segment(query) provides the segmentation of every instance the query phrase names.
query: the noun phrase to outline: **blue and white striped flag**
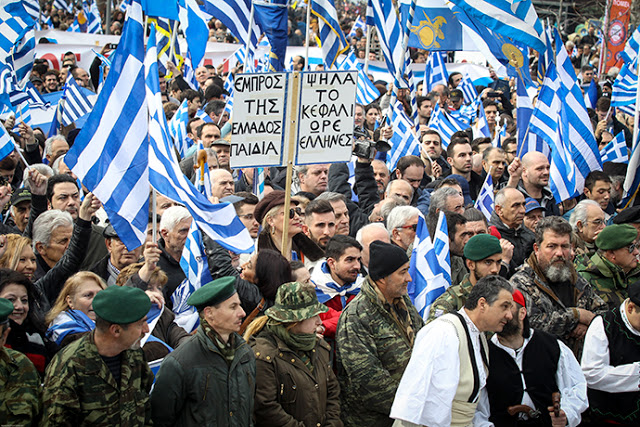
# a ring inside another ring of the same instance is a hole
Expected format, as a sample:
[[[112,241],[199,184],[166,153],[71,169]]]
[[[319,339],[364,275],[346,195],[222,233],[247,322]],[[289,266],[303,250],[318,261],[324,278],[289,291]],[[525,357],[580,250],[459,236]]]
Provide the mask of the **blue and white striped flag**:
[[[10,153],[11,154],[16,147],[15,143],[7,131],[2,123],[0,123],[0,161],[7,157]]]
[[[230,121],[232,119],[233,109],[234,88],[233,83],[234,77],[232,73],[229,73],[223,84],[223,89],[227,91],[230,94],[226,96],[224,112],[228,113]]]
[[[395,170],[398,160],[402,157],[409,155],[414,155],[419,156],[420,144],[419,138],[415,135],[415,127],[410,119],[406,114],[402,105],[399,101],[396,101],[392,108],[391,117],[391,122],[394,130],[392,138],[390,139],[391,149],[387,154],[387,167],[391,170]]]
[[[205,159],[203,166],[198,163],[199,167],[195,179],[195,185],[197,190],[202,194],[209,200],[212,196],[211,182],[210,177],[208,162],[208,155]],[[195,155],[198,156],[204,149],[203,143],[199,140],[197,143],[197,147]]]
[[[466,126],[455,119],[442,110],[438,102],[436,102],[429,122],[429,128],[437,130],[441,137],[441,142],[444,149],[449,145],[452,136],[455,132],[466,129]]]
[[[629,111],[632,116],[635,111],[635,106],[638,78],[634,71],[637,62],[635,60],[630,64],[624,63],[612,86],[611,107],[628,107],[625,111]]]
[[[598,86],[597,88],[598,83],[596,83],[596,79],[592,78],[589,88],[585,91],[584,95],[584,99],[586,108],[595,109],[598,96]]]
[[[473,126],[473,134],[474,138],[484,137],[489,138],[491,137],[491,133],[486,116],[485,111],[484,113],[484,108],[480,108],[478,120],[476,122]]]
[[[543,28],[531,0],[451,0],[451,2],[462,9],[470,16],[486,27],[504,36],[508,37],[540,52],[544,52],[545,46],[543,35]]]
[[[187,99],[185,98],[169,123],[169,131],[173,139],[175,145],[181,158],[184,158],[186,151],[190,148],[187,139],[187,124],[189,120]]]
[[[321,42],[324,62],[326,69],[330,69],[334,66],[339,55],[344,53],[348,50],[350,46],[339,24],[338,15],[333,0],[311,0],[312,14],[316,16],[318,20],[318,36]]]
[[[347,34],[347,38],[355,37],[356,35],[356,30],[359,28],[363,30],[363,34],[366,34],[366,24],[365,19],[360,16],[357,16],[359,17],[355,20],[353,25],[348,35]]]
[[[22,3],[26,12],[30,15],[32,19],[38,23],[40,16],[40,7],[39,0],[22,0]]]
[[[368,0],[367,19],[367,24],[371,25],[375,25],[380,43],[380,48],[383,54],[389,73],[395,77],[398,70],[402,71],[405,64],[405,53],[402,48],[402,43],[404,34],[393,4],[389,1],[383,0]],[[396,83],[396,87],[406,88],[408,84],[403,78],[401,81]]]
[[[615,136],[613,140],[608,143],[600,152],[602,163],[608,162],[617,163],[624,163],[628,164],[629,162],[628,148],[627,147],[625,138],[623,130]]]
[[[640,27],[638,27],[628,39],[624,49],[620,54],[620,55],[626,63],[630,63],[636,60],[638,56],[638,52],[640,51]]]
[[[185,55],[184,62],[184,79],[189,85],[192,89],[197,91],[199,87],[199,83],[197,81],[195,77],[195,70],[192,64],[191,56],[188,50]]]
[[[555,64],[551,63],[547,68],[547,72],[529,125],[529,131],[538,135],[550,146],[552,154],[550,164],[550,186],[555,199],[558,203],[571,198],[578,194],[576,182],[576,167],[571,158],[569,149],[564,145],[562,117],[563,102],[560,97],[562,83],[556,71]]]
[[[176,315],[175,321],[182,327],[189,332],[193,331],[197,325],[198,316],[195,307],[188,305],[187,300],[196,290],[213,280],[209,268],[207,259],[202,241],[201,233],[197,226],[195,221],[192,221],[187,239],[182,254],[180,265],[185,274],[186,278],[177,288],[171,297],[173,304],[173,310]]]
[[[522,79],[517,79],[517,86],[516,90],[517,94],[517,154],[520,159],[529,151],[535,151],[543,153],[549,157],[549,146],[544,139],[534,132],[529,132],[529,124],[534,110],[532,102],[529,96]]]
[[[209,115],[202,109],[200,109],[195,113],[195,117],[201,119],[207,123],[213,123],[213,121]]]
[[[8,57],[6,61],[14,71],[16,78],[16,80],[20,86],[24,86],[28,82],[35,58],[35,32],[32,26],[31,28],[13,49],[13,53]]]
[[[196,0],[178,0],[179,10],[179,19],[181,28],[185,36],[187,43],[187,51],[185,54],[189,60],[189,66],[194,70],[200,65],[204,57],[207,42],[209,34],[207,24],[212,17],[202,11]],[[187,68],[185,68],[185,80],[191,85],[191,79],[187,77]],[[194,90],[199,89],[196,83]]]
[[[475,208],[481,211],[484,215],[489,222],[494,211],[495,206],[494,197],[494,190],[492,178],[491,174],[487,172],[487,176],[479,193],[477,199],[475,203]]]
[[[161,194],[177,202],[184,204],[191,214],[198,226],[202,230],[222,246],[236,253],[249,253],[254,250],[253,241],[244,225],[237,216],[233,205],[227,203],[211,204],[204,195],[200,193],[181,171],[173,148],[162,106],[162,99],[160,93],[154,37],[150,36],[148,42],[148,53],[145,63],[146,93],[149,112],[149,179],[152,186]]]
[[[102,203],[114,228],[128,249],[136,248],[145,242],[149,211],[148,130],[148,111],[145,94],[143,61],[144,57],[144,31],[141,5],[139,0],[132,0],[128,10],[120,42],[112,58],[112,66],[94,108],[65,158],[65,162],[84,184]]]
[[[254,169],[253,192],[261,201],[264,196],[265,186],[265,169],[260,167]]]
[[[76,82],[72,75],[69,74],[59,105],[61,111],[62,123],[63,126],[69,126],[82,117],[91,112],[93,105],[87,95]]]
[[[640,143],[636,140],[632,149],[626,176],[623,186],[624,192],[623,198],[619,205],[624,209],[625,209],[633,205],[640,190]]]
[[[26,10],[20,0],[4,2],[0,6],[0,61],[4,62],[8,61],[5,58],[9,57],[16,47],[33,27],[35,22]]]
[[[432,91],[435,85],[439,84],[448,85],[448,75],[442,53],[437,51],[430,52],[425,66],[424,85],[428,93]]]
[[[424,218],[419,216],[409,270],[412,280],[408,285],[408,294],[421,317],[426,320],[429,314],[431,304],[451,286],[451,269],[448,232],[446,219],[444,213],[440,212],[433,242],[430,236]]]
[[[376,88],[363,70],[363,66],[357,60],[353,52],[347,52],[346,57],[338,67],[339,70],[357,70],[358,72],[356,102],[363,105],[367,105],[375,101],[380,95],[378,89]]]
[[[464,102],[465,104],[469,104],[478,98],[478,94],[472,80],[467,73],[464,77],[460,83],[457,88],[463,92]]]
[[[505,119],[505,122],[496,133],[494,138],[492,140],[492,146],[495,147],[502,148],[502,142],[506,137],[507,133],[506,131],[507,127],[507,123]],[[497,123],[499,126],[499,119]]]
[[[73,1],[61,0],[54,0],[53,3],[53,8],[71,13],[73,12]],[[124,9],[119,9],[123,12],[127,11],[126,10],[126,6]],[[123,0],[122,5],[128,0]]]

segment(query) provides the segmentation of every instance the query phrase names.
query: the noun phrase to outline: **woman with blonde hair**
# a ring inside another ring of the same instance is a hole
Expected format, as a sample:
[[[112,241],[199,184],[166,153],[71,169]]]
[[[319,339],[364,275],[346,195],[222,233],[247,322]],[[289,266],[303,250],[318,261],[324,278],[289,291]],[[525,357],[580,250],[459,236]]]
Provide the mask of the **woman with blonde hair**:
[[[56,301],[46,317],[46,322],[49,326],[47,337],[53,341],[61,348],[74,341],[95,328],[95,314],[92,307],[92,302],[96,294],[107,287],[103,279],[94,273],[87,271],[81,271],[67,279]]]
[[[244,337],[255,352],[256,358],[256,392],[254,413],[257,426],[273,426],[296,425],[314,426],[318,425],[338,427],[344,425],[340,419],[339,384],[331,366],[329,345],[317,335],[318,327],[322,325],[319,315],[329,309],[318,301],[314,286],[293,282],[280,285],[277,291],[275,305],[265,311],[266,315],[256,319],[249,326]]]
[[[6,234],[6,248],[0,259],[0,268],[9,268],[25,275],[29,280],[33,280],[33,275],[36,270],[36,258],[31,246],[33,242],[29,238],[16,234]]]

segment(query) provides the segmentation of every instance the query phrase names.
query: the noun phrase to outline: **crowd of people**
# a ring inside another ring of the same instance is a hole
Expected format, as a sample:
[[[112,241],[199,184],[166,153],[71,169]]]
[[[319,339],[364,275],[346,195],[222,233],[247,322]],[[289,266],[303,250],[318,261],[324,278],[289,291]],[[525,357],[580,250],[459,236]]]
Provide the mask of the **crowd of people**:
[[[224,73],[210,65],[196,68],[197,89],[191,88],[178,68],[170,65],[171,78],[160,75],[165,114],[169,120],[185,99],[189,110],[188,138],[203,144],[203,152],[191,148],[179,162],[189,180],[199,181],[203,155],[209,168],[211,203],[231,203],[256,245],[252,254],[234,254],[203,233],[204,254],[212,281],[193,292],[186,302],[198,312],[195,326],[176,321],[174,293],[187,278],[181,263],[193,217],[181,203],[157,194],[145,245],[129,250],[109,222],[99,200],[81,184],[64,159],[80,130],[71,125],[52,138],[11,116],[3,122],[20,148],[0,161],[0,205],[5,217],[0,232],[0,425],[56,425],[393,426],[638,425],[640,342],[640,205],[619,209],[626,164],[610,163],[586,177],[583,195],[557,203],[549,189],[550,167],[548,156],[536,151],[517,157],[515,87],[492,73],[492,84],[477,88],[492,137],[478,136],[471,128],[455,133],[445,148],[440,133],[428,126],[434,105],[454,114],[464,105],[459,72],[418,100],[420,154],[402,157],[390,171],[383,155],[355,157],[350,162],[296,166],[292,183],[286,182],[286,168],[269,168],[263,194],[254,194],[254,169],[231,169],[231,118],[225,110]],[[442,213],[447,224],[451,286],[433,300],[423,319],[408,294],[413,282],[410,269],[418,224],[423,217],[432,237]],[[67,53],[57,71],[46,60],[36,59],[30,80],[41,93],[59,92],[69,72],[82,87],[95,91],[101,78],[98,58],[87,71],[79,67],[73,52]],[[375,145],[392,137],[394,128],[377,124],[388,108],[393,89],[383,81],[375,81],[381,96],[373,104],[354,106],[354,136]],[[622,131],[631,148],[630,121],[610,108],[611,85],[602,80],[592,123],[601,148]],[[585,88],[594,78],[593,33],[566,41],[568,50],[577,49],[573,62]],[[488,173],[494,182],[495,206],[489,219],[474,206]],[[289,44],[303,43],[303,15],[291,11]],[[210,37],[224,42],[232,39],[221,22],[212,19]],[[44,8],[55,28],[66,29],[72,17]],[[348,41],[360,58],[365,41],[361,30]],[[343,23],[349,30],[358,10],[346,8]],[[499,122],[506,123],[506,136],[494,147]],[[121,31],[123,16],[115,12],[111,32]],[[400,100],[410,112],[410,94],[400,91]],[[413,49],[414,62],[425,62],[425,52]],[[298,56],[293,62],[303,69],[305,59]]]

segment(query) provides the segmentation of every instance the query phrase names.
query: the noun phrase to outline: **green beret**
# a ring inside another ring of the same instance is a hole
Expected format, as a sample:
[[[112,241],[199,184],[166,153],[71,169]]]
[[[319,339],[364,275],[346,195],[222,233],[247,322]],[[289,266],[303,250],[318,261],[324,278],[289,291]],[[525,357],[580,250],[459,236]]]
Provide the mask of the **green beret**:
[[[14,311],[14,307],[12,303],[8,300],[4,298],[0,298],[0,324],[6,322],[8,318],[9,315]]]
[[[498,238],[489,234],[478,234],[469,239],[469,240],[464,247],[464,256],[471,261],[479,261],[498,253],[502,253],[502,248]]]
[[[228,276],[219,278],[201,287],[192,294],[187,301],[188,304],[198,308],[210,306],[213,306],[228,299],[236,293],[235,283],[236,281],[235,277]]]
[[[632,226],[628,224],[614,224],[605,227],[598,235],[595,242],[598,249],[603,250],[614,250],[629,246],[636,240],[638,234],[636,229]]]
[[[140,289],[126,286],[111,286],[106,289],[98,292],[93,300],[92,305],[96,316],[110,323],[126,325],[136,322],[143,318],[149,311],[151,307],[151,301],[144,291]]]

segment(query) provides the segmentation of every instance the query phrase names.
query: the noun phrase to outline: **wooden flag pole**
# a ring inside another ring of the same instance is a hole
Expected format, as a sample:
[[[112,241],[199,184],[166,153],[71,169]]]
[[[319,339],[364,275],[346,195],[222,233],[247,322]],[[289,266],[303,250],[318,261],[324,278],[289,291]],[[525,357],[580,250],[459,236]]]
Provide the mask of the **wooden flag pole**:
[[[291,192],[293,169],[294,154],[296,141],[298,111],[299,101],[300,73],[296,71],[293,74],[293,82],[292,87],[290,115],[291,119],[289,124],[288,147],[288,153],[286,179],[285,198],[284,210],[282,244],[281,251],[283,256],[290,261],[291,253],[289,246],[289,240],[288,236],[290,219],[289,214],[291,198]]]

